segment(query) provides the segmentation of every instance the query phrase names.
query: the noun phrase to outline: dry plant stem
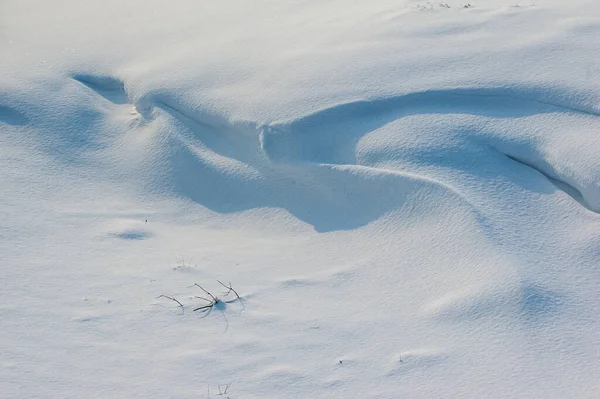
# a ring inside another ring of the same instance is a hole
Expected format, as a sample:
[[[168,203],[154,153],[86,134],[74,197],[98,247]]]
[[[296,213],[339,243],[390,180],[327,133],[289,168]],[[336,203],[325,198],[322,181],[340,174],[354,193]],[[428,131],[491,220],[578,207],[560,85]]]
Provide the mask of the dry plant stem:
[[[219,301],[217,298],[218,297],[213,296],[210,292],[207,291],[202,287],[198,284],[197,283],[193,284],[198,287],[204,292],[212,298],[212,299],[215,303]]]
[[[241,299],[237,292],[232,288],[231,283],[229,283],[229,286],[225,285],[225,284],[218,280],[217,281],[217,282],[229,290],[225,295],[230,295],[228,294],[232,292],[236,295],[237,299],[241,301]]]
[[[163,297],[169,299],[178,303],[180,307],[184,308],[183,307],[183,304],[179,301],[173,297],[170,297],[165,295],[161,295],[156,298],[157,299]]]
[[[225,386],[224,391],[221,391],[221,389],[222,385],[220,384],[218,385],[219,395],[222,395],[227,394],[227,391],[231,383],[223,385]]]
[[[197,297],[197,298],[205,300],[206,301],[210,303],[207,305],[196,308],[194,311],[210,309],[216,305],[219,301],[220,300],[202,287],[199,284],[195,283],[194,285],[198,287],[204,292],[212,298],[212,300],[210,300],[206,298],[201,297]]]
[[[194,296],[194,298],[196,298],[204,300],[210,303],[212,303],[212,301],[207,299],[203,297],[198,296]]]
[[[212,308],[214,305],[214,303],[210,303],[212,304],[207,305],[194,309],[194,311],[196,311],[206,309]]]

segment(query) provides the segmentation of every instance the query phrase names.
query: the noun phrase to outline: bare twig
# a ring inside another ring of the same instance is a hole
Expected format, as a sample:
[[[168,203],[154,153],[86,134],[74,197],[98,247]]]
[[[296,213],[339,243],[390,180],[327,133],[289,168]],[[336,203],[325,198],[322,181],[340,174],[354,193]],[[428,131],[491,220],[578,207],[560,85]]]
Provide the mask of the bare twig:
[[[211,309],[216,305],[221,302],[217,297],[213,295],[198,284],[196,283],[193,285],[196,286],[212,298],[212,300],[202,297],[196,297],[198,298],[206,301],[210,303],[207,305],[196,308],[194,311],[202,310]]]
[[[226,296],[230,294],[232,292],[236,295],[237,299],[241,301],[241,299],[237,292],[233,289],[230,282],[229,281],[229,286],[228,286],[221,282],[222,281],[217,280],[217,282],[229,290],[225,295]]]
[[[193,310],[195,311],[211,308],[215,305],[212,302],[211,304],[200,307],[199,307]]]
[[[194,311],[202,310],[206,310],[207,308],[210,312],[217,304],[218,303],[212,302],[207,305],[201,306],[194,309]]]
[[[242,307],[242,310],[245,310],[245,306],[244,302],[235,289],[232,288],[232,285],[229,281],[229,285],[225,285],[224,283],[219,280],[216,281],[224,287],[228,289],[227,293],[223,296],[228,296],[232,291],[235,295],[236,297],[237,298],[230,301],[226,301],[226,303],[232,303],[236,301],[237,300],[239,301]]]
[[[231,383],[227,384],[223,384],[225,385],[218,384],[219,395],[223,395],[227,394],[227,391]],[[224,391],[221,391],[221,387],[224,386]]]
[[[209,292],[199,285],[199,284],[196,283],[193,285],[198,287],[204,292],[211,297],[214,302],[215,303],[219,302],[218,298],[214,296]]]
[[[166,295],[161,295],[156,298],[157,299],[163,297],[169,299],[178,303],[180,307],[184,308],[183,307],[183,304],[175,298],[174,297],[170,297]]]
[[[203,297],[198,296],[194,296],[194,298],[196,298],[204,300],[208,302],[212,302],[210,303],[214,302]]]
[[[196,286],[210,298],[199,296],[190,296],[189,299],[198,298],[208,303],[192,310],[196,311],[200,311],[204,313],[204,317],[208,316],[214,308],[216,308],[221,311],[228,325],[227,318],[223,312],[225,309],[226,304],[234,302],[238,299],[243,308],[244,306],[242,299],[230,283],[227,285],[217,279],[217,282],[229,290],[224,295],[226,296],[233,292],[237,298],[229,301],[223,301],[205,289],[197,283],[196,283],[189,287]],[[164,295],[160,295],[158,298],[163,297],[171,300],[177,302],[183,311],[184,305],[179,301],[176,298]]]

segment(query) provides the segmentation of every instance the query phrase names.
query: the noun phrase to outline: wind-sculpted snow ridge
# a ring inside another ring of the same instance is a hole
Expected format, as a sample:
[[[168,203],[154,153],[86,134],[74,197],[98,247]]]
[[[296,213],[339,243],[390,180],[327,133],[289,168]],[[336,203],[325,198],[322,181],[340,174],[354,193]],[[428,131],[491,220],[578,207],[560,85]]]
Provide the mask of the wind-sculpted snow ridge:
[[[578,188],[573,185],[581,185],[576,182],[572,184],[562,179],[566,178],[560,178],[551,166],[546,162],[542,160],[538,160],[534,161],[522,159],[514,155],[504,154],[510,159],[520,164],[533,169],[545,177],[559,189],[563,191],[574,199],[587,209],[596,213],[600,213],[600,209],[595,199],[600,198],[592,190],[586,189],[588,193],[587,197],[593,200],[587,200],[585,196],[581,193],[582,188]],[[591,203],[587,201],[595,201]]]
[[[289,160],[311,160],[316,161],[327,159],[337,163],[351,160],[353,147],[362,136],[396,119],[412,115],[443,114],[467,114],[495,118],[518,118],[547,113],[577,113],[596,116],[600,116],[600,112],[592,107],[565,105],[555,98],[560,96],[561,92],[554,89],[555,94],[549,98],[541,91],[536,97],[534,89],[477,88],[479,89],[462,89],[434,90],[381,99],[350,102],[328,108],[294,121],[272,125],[270,130],[277,139],[277,143],[266,142],[269,137],[265,138],[265,145],[272,154],[272,158],[283,157]]]
[[[429,202],[428,198],[443,198],[459,207],[471,205],[453,188],[429,178],[412,174],[352,164],[339,164],[323,162],[311,162],[297,163],[281,161],[274,162],[261,145],[261,137],[267,128],[256,128],[245,125],[216,126],[194,119],[171,107],[162,106],[168,117],[175,120],[178,127],[172,149],[171,162],[175,186],[178,193],[217,212],[226,213],[255,208],[272,207],[285,209],[293,215],[315,227],[317,231],[345,230],[362,226],[395,209],[401,208],[417,198]]]
[[[100,76],[85,74],[77,74],[73,76],[74,80],[86,86],[111,102],[118,104],[123,104],[130,103],[131,101],[125,91],[124,83],[119,79],[109,76]]]
[[[561,94],[568,98],[568,93],[562,93],[558,90],[549,91],[556,94],[550,97],[540,90],[524,89],[469,89],[435,90],[376,100],[351,102],[325,109],[303,118],[287,123],[275,124],[266,128],[261,137],[263,150],[271,160],[300,163],[304,162],[342,164],[357,164],[356,147],[361,138],[378,128],[394,120],[416,114],[466,114],[494,118],[522,118],[547,113],[576,114],[600,116],[598,110],[593,107],[579,106],[564,104],[560,99]],[[505,152],[506,157],[537,170],[559,188],[589,209],[597,212],[600,207],[600,187],[586,185],[558,172],[539,155],[535,156],[537,161],[524,161],[518,156]],[[457,190],[448,185],[443,185],[456,193]],[[536,150],[530,149],[532,158]]]
[[[566,299],[560,293],[552,291],[542,286],[529,282],[522,282],[503,289],[495,289],[488,287],[482,290],[452,292],[426,306],[425,313],[442,322],[466,322],[483,318],[498,317],[512,318],[517,317],[524,321],[544,320],[546,318],[551,320],[566,304]]]
[[[166,185],[177,195],[191,200],[219,213],[228,213],[263,207],[282,208],[321,232],[352,229],[365,225],[388,213],[420,202],[435,207],[454,205],[458,209],[464,209],[485,230],[489,225],[484,214],[462,189],[438,178],[385,165],[390,154],[373,155],[368,161],[357,156],[357,146],[367,135],[395,121],[414,116],[466,115],[493,120],[525,118],[550,113],[596,115],[594,110],[583,107],[561,105],[556,94],[549,98],[530,89],[455,89],[418,92],[390,98],[351,102],[330,107],[293,121],[265,124],[246,122],[231,122],[227,118],[185,103],[168,91],[149,92],[137,97],[127,94],[123,82],[115,78],[79,74],[75,79],[114,104],[133,106],[146,125],[153,124],[162,133],[155,136],[148,157],[154,159],[153,166],[163,168],[153,172],[158,175],[168,174]],[[580,184],[572,178],[563,177],[540,158],[535,168],[554,181],[569,181],[568,185],[556,184],[590,209],[598,209],[593,191],[582,189]],[[438,166],[457,167],[444,160],[434,160]],[[519,156],[502,151],[509,159],[520,160]],[[476,134],[464,139],[475,143]],[[164,181],[157,189],[164,192]]]

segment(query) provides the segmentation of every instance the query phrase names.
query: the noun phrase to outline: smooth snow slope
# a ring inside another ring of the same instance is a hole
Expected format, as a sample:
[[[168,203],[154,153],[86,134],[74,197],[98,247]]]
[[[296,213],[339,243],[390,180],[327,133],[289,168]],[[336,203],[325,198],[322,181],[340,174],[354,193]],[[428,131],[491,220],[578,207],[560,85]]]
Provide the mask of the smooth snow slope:
[[[0,9],[0,262],[2,266],[0,312],[0,397],[15,398],[597,398],[600,394],[600,215],[600,10],[595,1],[484,1],[436,3],[417,1],[115,1],[4,1]],[[204,314],[192,310],[205,304],[195,282],[219,296],[227,292],[217,281],[231,282],[244,302],[231,300]]]

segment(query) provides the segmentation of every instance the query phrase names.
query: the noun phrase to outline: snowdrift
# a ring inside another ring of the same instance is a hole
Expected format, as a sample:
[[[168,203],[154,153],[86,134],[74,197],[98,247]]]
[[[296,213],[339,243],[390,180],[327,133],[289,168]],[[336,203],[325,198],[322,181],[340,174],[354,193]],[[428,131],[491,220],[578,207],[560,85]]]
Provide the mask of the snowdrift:
[[[107,1],[96,4],[9,1],[3,6],[0,93],[0,259],[3,269],[0,390],[7,397],[159,397],[304,398],[493,397],[596,398],[600,392],[598,290],[600,247],[600,94],[598,59],[600,12],[592,1],[543,1],[512,4],[497,0],[467,4],[380,0],[366,4],[342,2],[230,2]],[[202,302],[196,283],[221,297],[228,293],[217,281],[231,282],[243,300],[224,302],[207,312],[193,312]]]

